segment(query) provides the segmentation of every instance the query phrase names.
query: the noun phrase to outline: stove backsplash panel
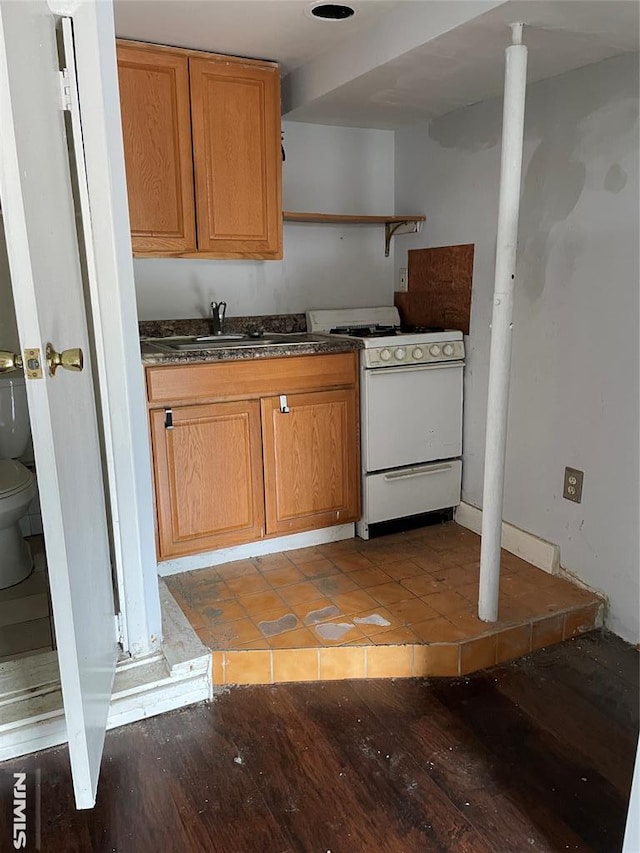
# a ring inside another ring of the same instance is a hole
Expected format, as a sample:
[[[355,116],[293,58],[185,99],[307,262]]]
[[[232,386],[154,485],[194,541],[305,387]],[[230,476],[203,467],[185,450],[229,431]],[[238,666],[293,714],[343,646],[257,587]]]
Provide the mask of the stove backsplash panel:
[[[408,250],[408,292],[395,292],[395,304],[400,313],[403,324],[415,326],[437,326],[461,331],[469,335],[474,252],[474,243],[453,246]]]

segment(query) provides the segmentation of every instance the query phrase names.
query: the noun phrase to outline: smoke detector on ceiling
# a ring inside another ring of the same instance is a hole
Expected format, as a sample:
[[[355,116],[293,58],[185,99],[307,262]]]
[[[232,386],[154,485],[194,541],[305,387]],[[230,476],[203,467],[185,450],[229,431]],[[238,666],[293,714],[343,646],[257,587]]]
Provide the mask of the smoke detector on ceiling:
[[[319,21],[334,22],[344,21],[352,17],[355,13],[355,9],[349,5],[341,4],[335,4],[318,2],[311,5],[307,11],[307,15]]]

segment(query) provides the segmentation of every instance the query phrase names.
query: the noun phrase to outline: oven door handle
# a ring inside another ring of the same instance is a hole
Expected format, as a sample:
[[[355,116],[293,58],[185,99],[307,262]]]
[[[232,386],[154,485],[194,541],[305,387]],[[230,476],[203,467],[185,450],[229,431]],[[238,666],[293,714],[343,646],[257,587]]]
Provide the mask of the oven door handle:
[[[366,368],[366,375],[390,375],[396,373],[403,373],[409,371],[426,371],[442,369],[459,368],[464,368],[464,361],[460,360],[446,362],[441,362],[430,364],[410,364],[391,367],[379,366]]]
[[[417,477],[425,476],[452,470],[453,466],[449,463],[437,465],[430,465],[429,467],[413,468],[403,471],[390,472],[384,475],[384,481],[393,481]]]

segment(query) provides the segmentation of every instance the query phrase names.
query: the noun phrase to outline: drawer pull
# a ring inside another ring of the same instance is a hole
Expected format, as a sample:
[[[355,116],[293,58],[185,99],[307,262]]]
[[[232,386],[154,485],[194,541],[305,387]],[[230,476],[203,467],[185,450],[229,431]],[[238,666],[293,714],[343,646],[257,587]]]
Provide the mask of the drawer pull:
[[[165,418],[164,423],[165,429],[174,429],[173,420],[172,408],[165,408],[164,413],[165,411]]]
[[[449,464],[443,464],[441,465],[433,466],[426,468],[415,469],[410,469],[406,471],[400,471],[389,473],[384,475],[384,481],[391,481],[419,477],[451,470],[453,465]]]
[[[452,360],[454,361],[420,364],[412,364],[402,365],[395,367],[386,367],[374,368],[366,371],[366,379],[370,381],[373,380],[377,381],[385,376],[401,373],[407,373],[417,371],[422,372],[453,369],[463,369],[465,362],[461,360]]]
[[[287,403],[287,396],[285,395],[280,395],[280,409],[281,413],[288,413],[291,411],[290,410]]]

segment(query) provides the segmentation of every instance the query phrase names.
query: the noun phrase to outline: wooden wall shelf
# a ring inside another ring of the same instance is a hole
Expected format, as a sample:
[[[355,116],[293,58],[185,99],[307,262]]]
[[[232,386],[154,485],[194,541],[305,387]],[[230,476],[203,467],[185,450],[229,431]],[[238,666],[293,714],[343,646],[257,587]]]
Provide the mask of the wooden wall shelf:
[[[389,257],[390,240],[397,234],[418,233],[421,229],[422,223],[426,220],[426,216],[403,216],[399,215],[381,216],[318,213],[312,212],[301,212],[283,211],[284,221],[306,223],[368,225],[383,224],[385,228],[385,257]]]

